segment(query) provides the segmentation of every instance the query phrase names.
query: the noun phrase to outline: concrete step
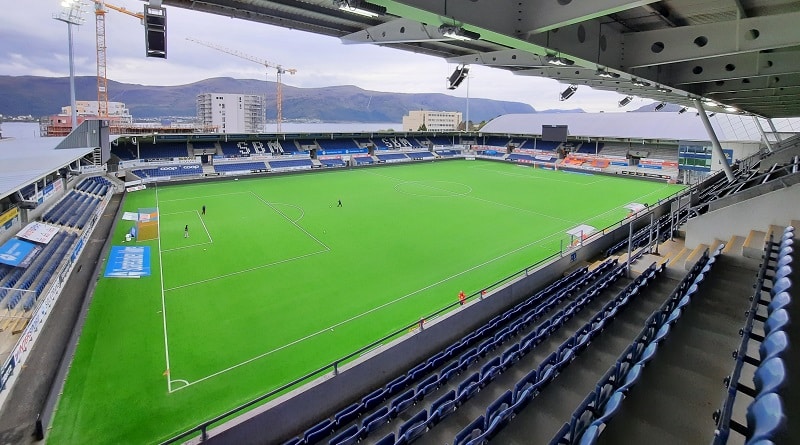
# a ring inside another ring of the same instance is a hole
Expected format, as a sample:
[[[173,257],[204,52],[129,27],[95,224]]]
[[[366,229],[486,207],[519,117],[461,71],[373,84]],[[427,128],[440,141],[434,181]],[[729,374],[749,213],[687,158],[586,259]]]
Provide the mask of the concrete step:
[[[791,224],[795,229],[796,233],[799,229],[800,231],[800,220],[793,220],[792,219]]]
[[[730,255],[742,255],[742,247],[746,237],[735,235],[727,242],[726,246],[723,250],[723,254]]]
[[[669,260],[668,266],[666,271],[668,276],[671,278],[681,280],[686,274],[684,267],[685,262],[688,255],[692,252],[690,249],[683,247],[674,257]]]
[[[709,245],[705,244],[699,244],[687,257],[684,263],[684,269],[687,271],[691,270],[694,265],[702,256],[709,248]]]
[[[756,259],[760,259],[763,254],[766,236],[766,231],[751,230],[749,234],[743,243],[742,254],[744,257]]]

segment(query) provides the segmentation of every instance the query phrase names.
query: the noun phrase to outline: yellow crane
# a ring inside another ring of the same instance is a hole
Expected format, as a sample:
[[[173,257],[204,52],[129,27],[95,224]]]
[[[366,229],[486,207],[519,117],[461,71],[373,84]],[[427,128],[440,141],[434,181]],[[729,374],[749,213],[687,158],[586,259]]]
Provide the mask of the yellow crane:
[[[113,10],[138,18],[144,25],[144,15],[141,13],[135,13],[124,8],[107,3],[103,0],[92,0],[95,4],[96,31],[97,71],[98,117],[103,118],[108,118],[108,85],[106,60],[105,25],[105,20],[106,8]]]
[[[235,50],[224,47],[219,45],[188,37],[186,39],[204,46],[259,64],[268,69],[275,69],[277,73],[276,78],[276,84],[277,132],[281,133],[282,113],[282,76],[284,73],[295,74],[298,70],[291,68],[285,68],[281,65],[271,63],[263,59]]]

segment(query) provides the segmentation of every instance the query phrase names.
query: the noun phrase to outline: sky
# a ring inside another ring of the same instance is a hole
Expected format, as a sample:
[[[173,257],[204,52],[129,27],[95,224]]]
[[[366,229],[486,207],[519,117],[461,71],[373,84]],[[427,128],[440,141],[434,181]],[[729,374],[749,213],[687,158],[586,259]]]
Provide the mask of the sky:
[[[568,101],[560,102],[557,97],[566,86],[554,80],[513,74],[504,70],[475,65],[471,66],[469,89],[464,82],[457,90],[446,90],[446,79],[457,66],[441,58],[372,45],[346,45],[336,38],[167,6],[167,59],[145,58],[144,28],[137,18],[115,11],[106,13],[107,78],[114,81],[147,85],[182,85],[213,77],[226,77],[275,81],[275,70],[266,71],[263,66],[189,41],[189,36],[297,70],[296,75],[283,75],[283,84],[304,88],[344,85],[354,85],[367,90],[403,93],[442,93],[458,97],[483,98],[528,103],[537,110],[581,108],[591,112],[611,112],[631,110],[653,101],[637,98],[624,109],[618,108],[619,94],[593,90],[584,86]],[[52,18],[62,9],[58,0],[29,0],[15,8],[4,8],[0,21],[0,75],[63,77],[69,76],[67,25]],[[83,25],[73,27],[76,76],[96,76],[95,18],[91,4]],[[138,12],[142,12],[144,3],[138,0],[115,0],[108,3]],[[114,101],[114,92],[109,90],[109,99]]]

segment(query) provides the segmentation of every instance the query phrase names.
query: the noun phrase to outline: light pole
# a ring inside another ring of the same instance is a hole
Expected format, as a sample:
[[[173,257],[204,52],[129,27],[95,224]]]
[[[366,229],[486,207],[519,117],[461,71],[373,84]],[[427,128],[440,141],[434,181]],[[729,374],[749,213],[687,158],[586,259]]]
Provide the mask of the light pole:
[[[467,74],[466,81],[466,123],[465,128],[466,132],[470,132],[469,107],[469,92],[470,76],[471,75]]]
[[[77,115],[75,86],[74,63],[73,35],[72,28],[73,25],[80,25],[85,21],[82,16],[85,11],[84,8],[85,4],[83,0],[64,0],[60,3],[63,9],[60,13],[52,15],[54,19],[67,23],[68,29],[69,59],[70,81],[70,97],[71,119],[71,126],[74,130],[77,126]]]

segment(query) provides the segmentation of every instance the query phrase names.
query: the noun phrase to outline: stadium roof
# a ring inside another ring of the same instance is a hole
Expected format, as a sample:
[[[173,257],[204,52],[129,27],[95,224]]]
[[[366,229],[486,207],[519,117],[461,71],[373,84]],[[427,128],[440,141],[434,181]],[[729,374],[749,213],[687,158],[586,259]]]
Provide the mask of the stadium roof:
[[[627,113],[555,113],[509,114],[498,117],[486,124],[480,131],[486,133],[532,134],[541,134],[542,125],[567,125],[570,137],[585,137],[590,138],[695,141],[710,141],[709,137],[701,121],[694,113],[660,112],[631,112]],[[762,142],[761,135],[751,117],[735,115],[716,115],[709,118],[719,140],[729,142]]]
[[[63,138],[45,138],[0,140],[0,199],[4,198],[32,183],[41,179],[54,171],[67,166],[73,162],[92,152],[93,148],[54,149]]]
[[[512,0],[372,0],[367,6],[386,13],[370,18],[342,10],[336,4],[358,5],[366,0],[163,0],[164,4],[338,37],[346,43],[375,44],[444,57],[451,63],[478,64],[510,70],[517,74],[552,78],[566,84],[592,87],[692,107],[696,99],[705,98],[704,109],[719,112],[739,111],[768,118],[800,116],[800,26],[800,0],[658,0],[526,1]],[[466,41],[444,36],[446,28],[467,30],[463,35],[479,38]]]

